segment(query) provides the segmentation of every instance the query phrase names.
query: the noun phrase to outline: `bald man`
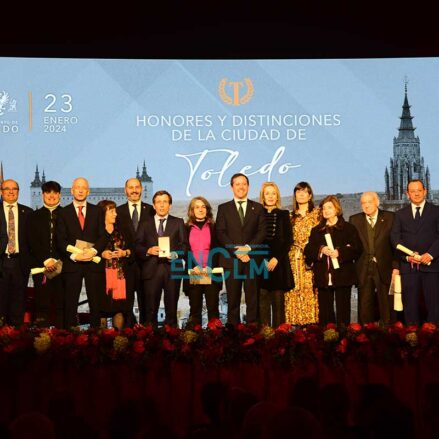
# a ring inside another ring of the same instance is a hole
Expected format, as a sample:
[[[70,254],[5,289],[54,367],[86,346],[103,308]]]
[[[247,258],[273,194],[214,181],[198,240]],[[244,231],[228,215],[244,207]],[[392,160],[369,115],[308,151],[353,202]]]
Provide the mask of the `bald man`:
[[[351,216],[348,221],[356,227],[363,245],[363,253],[356,263],[356,267],[359,283],[358,287],[359,293],[358,307],[359,311],[359,321],[363,324],[378,321],[385,325],[395,321],[395,313],[393,309],[393,297],[388,294],[392,276],[399,273],[398,269],[399,265],[390,240],[390,235],[394,218],[393,212],[386,211],[379,209],[379,198],[376,192],[364,192],[360,200],[362,212]],[[378,303],[379,316],[378,320],[375,311]]]
[[[130,232],[130,240],[134,243],[138,226],[142,222],[155,215],[155,209],[149,204],[141,201],[142,191],[142,182],[137,178],[130,178],[125,183],[125,193],[127,198],[127,202],[117,207],[117,222],[119,226]],[[143,290],[143,281],[140,274],[143,261],[133,257],[128,263],[128,269],[133,271],[135,282],[134,281],[139,309],[139,322],[146,322],[146,314]],[[127,316],[127,326],[132,326],[135,322],[134,314]]]
[[[66,327],[78,326],[77,310],[83,279],[85,283],[90,312],[90,326],[99,327],[100,317],[98,300],[99,294],[105,294],[105,272],[103,262],[96,264],[91,260],[95,255],[99,256],[106,246],[110,236],[105,231],[103,211],[95,205],[87,202],[87,198],[89,194],[89,184],[86,178],[80,177],[74,180],[71,189],[74,201],[59,212],[56,232],[58,248],[63,259],[63,275],[65,283],[65,321]],[[92,248],[79,255],[74,255],[66,250],[69,245],[75,246],[77,240],[85,241],[93,244]]]
[[[25,294],[29,276],[29,268],[28,249],[26,235],[27,223],[28,215],[33,211],[28,207],[18,203],[19,193],[19,185],[15,180],[7,179],[1,185],[1,193],[3,201],[2,206],[2,212],[0,215],[0,260],[2,275],[0,278],[0,318],[5,324],[9,324],[17,326],[23,324],[23,320],[25,308]]]

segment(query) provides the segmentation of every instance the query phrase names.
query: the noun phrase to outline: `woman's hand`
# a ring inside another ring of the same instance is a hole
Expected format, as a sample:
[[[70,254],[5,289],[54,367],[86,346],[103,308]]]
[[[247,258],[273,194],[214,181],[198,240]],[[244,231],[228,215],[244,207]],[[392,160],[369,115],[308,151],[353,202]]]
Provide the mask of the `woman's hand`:
[[[113,258],[121,258],[126,257],[127,251],[122,249],[118,249],[112,252],[113,256]]]
[[[112,252],[110,250],[107,250],[103,251],[101,255],[104,259],[108,260],[112,259],[113,255],[112,257]]]
[[[267,264],[268,271],[273,271],[276,267],[278,264],[278,260],[274,257],[273,256]]]
[[[325,255],[325,256],[329,256],[331,258],[337,258],[339,257],[339,253],[337,249],[333,250],[331,250],[328,246],[324,246],[321,250],[321,253]]]

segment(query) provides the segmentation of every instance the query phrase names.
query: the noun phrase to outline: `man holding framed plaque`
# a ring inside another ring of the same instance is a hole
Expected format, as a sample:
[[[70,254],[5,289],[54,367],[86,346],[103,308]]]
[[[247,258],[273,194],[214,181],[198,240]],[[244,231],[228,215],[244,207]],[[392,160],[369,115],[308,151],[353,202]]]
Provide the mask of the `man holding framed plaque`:
[[[136,255],[143,261],[141,274],[144,284],[145,322],[140,322],[157,326],[158,320],[157,316],[159,308],[162,291],[164,292],[165,316],[165,323],[177,327],[177,307],[181,277],[183,273],[183,255],[187,248],[187,237],[183,219],[169,214],[172,204],[172,196],[166,191],[162,190],[155,193],[153,197],[153,206],[155,210],[155,215],[140,223],[137,230],[135,246]]]

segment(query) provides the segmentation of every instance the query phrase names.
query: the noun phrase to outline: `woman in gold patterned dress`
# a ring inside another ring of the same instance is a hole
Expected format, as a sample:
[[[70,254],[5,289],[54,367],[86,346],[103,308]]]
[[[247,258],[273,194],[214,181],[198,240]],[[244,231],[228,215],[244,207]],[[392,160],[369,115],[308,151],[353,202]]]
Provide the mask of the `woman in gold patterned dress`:
[[[294,187],[293,198],[293,208],[291,218],[292,229],[293,231],[294,243],[289,252],[289,257],[294,277],[295,288],[285,294],[285,308],[286,322],[295,325],[304,325],[318,322],[318,303],[317,294],[313,287],[313,275],[312,270],[306,268],[303,251],[309,239],[311,229],[319,223],[321,218],[320,208],[314,207],[313,198],[313,192],[311,186],[306,182],[300,182]]]

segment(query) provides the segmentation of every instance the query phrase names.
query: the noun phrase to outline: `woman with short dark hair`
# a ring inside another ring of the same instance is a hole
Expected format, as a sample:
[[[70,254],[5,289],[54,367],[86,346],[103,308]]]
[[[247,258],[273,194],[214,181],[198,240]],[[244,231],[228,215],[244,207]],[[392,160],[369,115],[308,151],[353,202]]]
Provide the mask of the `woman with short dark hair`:
[[[126,263],[133,257],[133,243],[129,241],[130,233],[122,229],[122,226],[116,226],[116,204],[110,200],[101,200],[97,205],[104,211],[105,228],[110,237],[106,249],[101,253],[102,257],[105,261],[106,283],[104,292],[100,294],[99,301],[101,316],[101,326],[105,327],[107,318],[111,317],[113,321],[113,326],[119,330],[123,328],[127,315],[131,313],[134,305],[134,275],[131,264]]]
[[[322,221],[312,229],[309,241],[304,250],[306,261],[312,268],[314,275],[314,286],[318,288],[319,322],[323,326],[329,323],[335,323],[339,325],[349,325],[351,310],[351,288],[357,281],[354,262],[360,255],[362,251],[362,244],[355,227],[344,220],[341,204],[337,197],[330,194],[321,201],[320,206],[322,213]],[[334,295],[335,297],[336,313],[334,309]]]

